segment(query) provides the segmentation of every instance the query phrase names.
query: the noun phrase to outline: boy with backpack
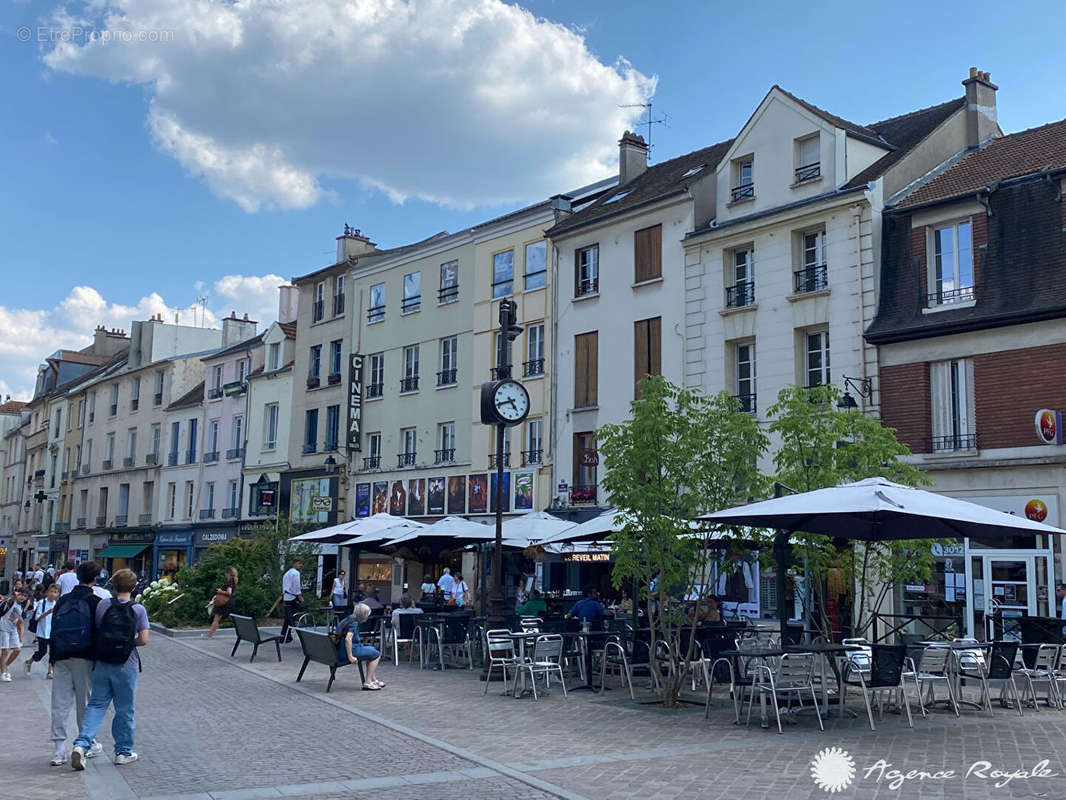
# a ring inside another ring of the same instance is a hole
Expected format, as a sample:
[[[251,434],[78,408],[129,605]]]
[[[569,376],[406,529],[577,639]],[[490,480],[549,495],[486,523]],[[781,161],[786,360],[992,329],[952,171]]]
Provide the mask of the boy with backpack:
[[[112,731],[115,744],[115,765],[123,765],[137,761],[138,755],[133,751],[135,691],[141,664],[137,648],[147,645],[149,636],[148,616],[144,606],[131,601],[131,594],[137,583],[137,576],[131,569],[121,569],[114,573],[112,580],[115,598],[100,600],[95,611],[95,667],[93,671],[91,697],[71,754],[71,767],[83,771],[88,751],[110,705],[115,704]]]
[[[16,588],[10,597],[0,604],[0,681],[9,682],[13,680],[7,668],[16,660],[21,648],[24,631],[23,613],[28,603],[28,595],[25,589]]]
[[[83,721],[91,686],[94,654],[93,645],[96,606],[101,601],[93,590],[100,567],[93,561],[86,561],[78,565],[76,573],[79,584],[58,599],[52,613],[50,656],[54,676],[51,695],[51,737],[56,750],[50,765],[60,766],[66,763],[66,723],[73,705],[79,729]],[[102,751],[102,746],[94,741],[85,755],[92,757]]]

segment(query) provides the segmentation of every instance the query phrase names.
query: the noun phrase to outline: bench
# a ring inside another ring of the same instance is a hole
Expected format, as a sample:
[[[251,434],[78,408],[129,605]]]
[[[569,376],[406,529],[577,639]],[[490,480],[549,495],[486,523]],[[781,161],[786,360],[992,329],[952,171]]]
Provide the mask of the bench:
[[[278,661],[281,662],[280,644],[283,638],[279,635],[273,636],[265,636],[261,633],[255,620],[252,617],[230,614],[236,633],[237,639],[231,652],[233,658],[242,640],[253,644],[253,650],[249,661],[253,662],[260,645],[274,643],[276,648]]]
[[[330,675],[326,691],[328,693],[335,679],[337,669],[351,663],[346,659],[342,660],[338,658],[338,649],[328,635],[307,629],[296,629],[304,656],[304,660],[296,680],[297,682],[301,680],[308,665],[312,661],[325,665],[330,668]],[[360,674],[361,684],[366,682],[362,661],[360,659],[357,663]]]

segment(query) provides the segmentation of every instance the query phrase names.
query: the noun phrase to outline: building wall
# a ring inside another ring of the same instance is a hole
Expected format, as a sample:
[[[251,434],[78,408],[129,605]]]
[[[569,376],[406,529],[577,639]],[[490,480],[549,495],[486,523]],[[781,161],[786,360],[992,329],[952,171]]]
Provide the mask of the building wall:
[[[248,380],[247,410],[247,443],[243,466],[242,520],[262,519],[252,515],[250,503],[251,496],[250,487],[265,473],[269,482],[279,482],[281,472],[289,468],[289,446],[291,439],[290,427],[292,419],[291,409],[294,385],[292,362],[295,340],[287,339],[279,326],[275,324],[266,332],[261,346],[253,352],[254,371],[264,365],[264,371],[254,375]],[[264,448],[266,441],[266,406],[274,403],[278,404],[278,417],[275,448],[268,450]],[[271,345],[276,343],[281,347],[278,371],[269,369],[269,364],[262,364]]]

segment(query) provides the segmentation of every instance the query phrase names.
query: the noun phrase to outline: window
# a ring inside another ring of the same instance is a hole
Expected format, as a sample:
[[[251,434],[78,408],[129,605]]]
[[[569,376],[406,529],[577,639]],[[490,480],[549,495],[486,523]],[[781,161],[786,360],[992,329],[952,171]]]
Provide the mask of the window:
[[[164,372],[161,370],[156,372],[155,377],[155,391],[153,399],[153,406],[159,406],[163,403]]]
[[[958,359],[930,364],[930,377],[932,425],[931,453],[976,449],[977,445],[975,418],[973,363],[971,359]]]
[[[244,383],[248,372],[248,359],[242,359],[237,362],[237,382]]]
[[[265,432],[263,447],[264,450],[274,450],[277,444],[279,403],[272,403],[265,406],[264,432]]]
[[[205,462],[213,462],[218,460],[220,420],[210,420],[205,445]]]
[[[589,464],[593,459],[589,456],[596,453],[595,433],[590,432],[574,433],[572,457],[573,461],[571,497],[571,503],[596,503],[596,467]]]
[[[231,425],[231,445],[226,457],[229,459],[235,459],[243,457],[244,439],[243,416],[234,416]]]
[[[117,383],[111,385],[110,390],[110,395],[109,416],[113,417],[117,416],[118,406],[119,387]]]
[[[368,323],[374,323],[381,322],[385,320],[386,298],[386,283],[380,283],[370,287],[368,315]]]
[[[640,393],[640,382],[649,375],[661,375],[661,317],[657,317],[634,322],[634,396],[638,397]]]
[[[325,282],[320,282],[315,285],[313,298],[312,311],[312,323],[316,323],[322,320],[324,315],[324,302]]]
[[[322,345],[315,345],[310,348],[309,359],[309,366],[308,377],[309,381],[316,381],[320,379],[321,361],[321,357]]]
[[[542,431],[543,421],[540,419],[528,419],[526,425],[526,448],[523,454],[522,465],[541,464],[543,459],[543,450]]]
[[[343,315],[345,308],[345,276],[341,274],[336,276],[334,284],[333,307],[333,312],[334,316],[338,316]]]
[[[168,461],[168,466],[175,466],[178,462],[180,431],[180,422],[174,421],[171,426],[170,455]]]
[[[589,246],[575,250],[575,298],[598,293],[598,245]]]
[[[336,451],[338,448],[339,435],[340,405],[332,405],[327,407],[325,451]]]
[[[754,198],[753,173],[753,159],[751,155],[732,161],[733,188],[731,194],[732,203]]]
[[[161,423],[155,423],[151,425],[150,433],[151,443],[149,453],[156,460],[152,463],[157,463],[161,448]]]
[[[401,382],[401,392],[410,392],[417,391],[418,387],[419,369],[419,345],[412,345],[404,348],[404,373]]]
[[[126,483],[121,483],[119,487],[118,515],[121,519],[124,525],[128,516],[129,508],[130,484]]]
[[[381,465],[381,434],[378,432],[367,434],[367,455],[364,459],[364,469],[379,469]]]
[[[405,428],[400,431],[403,449],[398,458],[398,467],[414,466],[417,450],[417,428]]]
[[[446,464],[454,462],[455,450],[455,426],[454,422],[441,423],[438,427],[438,448],[435,454],[435,464]]]
[[[140,378],[134,378],[131,382],[131,406],[130,404],[131,411],[137,411],[139,407],[140,383]]]
[[[56,409],[50,435],[53,439],[57,437],[61,429],[61,415],[62,409]]]
[[[204,496],[203,494],[204,504],[200,516],[202,519],[214,517],[215,495],[215,482],[207,482],[204,486]]]
[[[78,405],[78,427],[84,427],[85,421],[85,400],[79,400]]]
[[[239,486],[237,480],[229,480],[227,488],[227,506],[223,513],[223,517],[236,517],[239,505]]]
[[[142,484],[142,512],[139,523],[143,524],[151,521],[153,513],[154,499],[154,482],[147,481]]]
[[[536,377],[544,374],[544,323],[528,325],[526,333],[527,356],[524,366],[523,373],[524,377]]]
[[[928,306],[943,305],[974,300],[974,277],[972,247],[972,227],[970,221],[966,220],[953,225],[933,229],[931,250],[933,269],[929,271],[929,294],[926,301]]]
[[[459,263],[457,259],[440,264],[440,286],[438,296],[438,303],[441,304],[449,303],[458,300],[458,271]]]
[[[529,290],[546,287],[546,242],[542,241],[525,246],[525,290]]]
[[[421,294],[420,290],[421,276],[421,272],[415,272],[404,275],[403,282],[403,297],[401,307],[401,314],[411,313],[420,310]]]
[[[133,466],[136,458],[137,442],[137,428],[130,428],[128,431],[128,445],[127,454],[128,462],[125,466],[129,467]]]
[[[806,332],[805,337],[806,344],[805,353],[806,387],[831,384],[830,367],[829,334],[827,330],[815,332]]]
[[[437,386],[449,386],[457,383],[457,354],[458,342],[457,337],[449,337],[440,340],[440,370],[437,377]]]
[[[635,274],[634,283],[640,283],[660,278],[662,274],[661,262],[662,244],[662,228],[660,224],[651,227],[636,231],[634,235],[634,252]]]
[[[184,506],[185,514],[185,518],[190,519],[193,517],[194,507],[194,483],[191,481],[186,481],[184,494],[185,500]]]
[[[330,343],[330,374],[331,382],[339,382],[342,369],[342,340],[335,340]],[[332,380],[333,376],[337,376],[337,381]]]
[[[591,332],[575,336],[575,391],[574,404],[575,408],[593,407],[597,405],[598,371],[598,332]]]
[[[224,369],[223,365],[213,366],[211,383],[211,387],[208,393],[208,399],[216,399],[222,397],[222,389],[224,373]]]
[[[103,527],[106,523],[106,517],[108,513],[109,505],[109,492],[108,487],[100,487],[98,497],[98,512],[97,527]]]
[[[174,519],[176,511],[176,484],[172,482],[167,483],[166,504],[166,519]]]
[[[752,305],[754,301],[754,249],[750,246],[727,251],[727,256],[730,260],[731,280],[727,280],[726,297],[726,307],[742,307]]]
[[[798,184],[807,181],[813,180],[820,177],[820,137],[817,133],[812,136],[796,140],[795,147],[795,157],[796,161],[794,183]]]
[[[305,431],[303,449],[303,453],[308,454],[316,452],[317,448],[318,424],[318,409],[310,409],[305,412]]]
[[[187,463],[195,463],[196,459],[198,439],[198,419],[194,418],[189,420],[188,427],[189,435]]]
[[[755,343],[743,343],[735,345],[735,377],[736,397],[739,402],[739,410],[749,413],[756,413],[756,383],[755,360]]]
[[[508,296],[513,293],[513,268],[514,254],[512,249],[493,255],[493,268],[492,297],[496,299]]]
[[[370,355],[370,379],[366,389],[366,395],[368,399],[379,398],[383,396],[384,366],[385,361],[383,352]]]
[[[105,469],[110,469],[113,464],[115,452],[115,433],[111,432],[106,435],[106,442]]]
[[[825,259],[825,236],[824,229],[803,232],[799,235],[800,245],[800,268],[795,273],[795,293],[802,293],[821,290],[827,288],[827,269]]]
[[[269,356],[268,361],[270,370],[275,371],[280,368],[280,343],[273,343],[269,345]]]
[[[95,416],[96,392],[95,391],[89,394],[89,415],[88,422],[91,426],[94,422]]]

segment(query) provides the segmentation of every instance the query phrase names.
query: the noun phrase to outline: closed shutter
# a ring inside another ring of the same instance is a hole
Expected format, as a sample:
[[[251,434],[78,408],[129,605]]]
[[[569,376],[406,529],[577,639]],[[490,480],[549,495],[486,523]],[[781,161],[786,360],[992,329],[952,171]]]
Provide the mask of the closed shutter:
[[[575,395],[574,404],[576,408],[592,406],[597,405],[598,335],[597,331],[575,336]]]
[[[639,396],[640,381],[649,375],[661,375],[661,318],[657,317],[635,322],[634,327],[635,334],[634,341],[634,397]]]
[[[641,230],[635,232],[634,241],[635,281],[637,283],[660,278],[662,274],[661,267],[662,233],[661,224]]]

